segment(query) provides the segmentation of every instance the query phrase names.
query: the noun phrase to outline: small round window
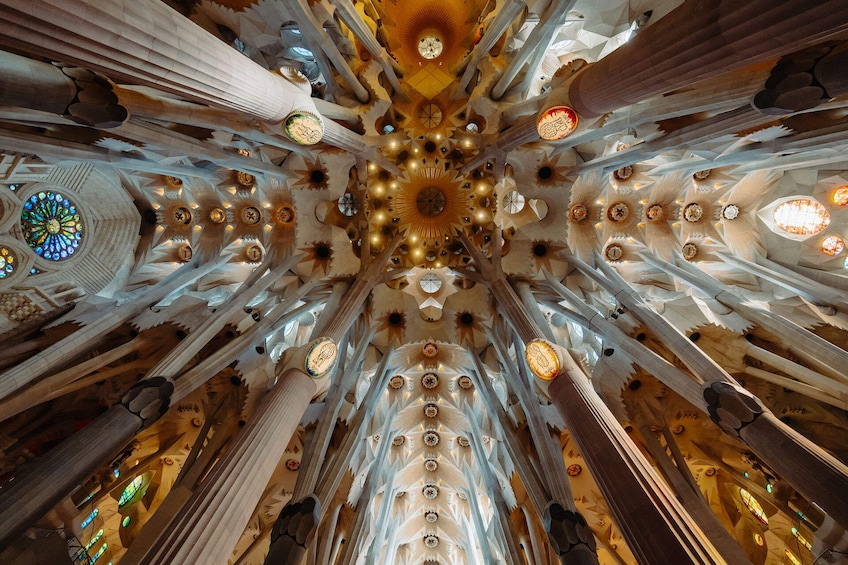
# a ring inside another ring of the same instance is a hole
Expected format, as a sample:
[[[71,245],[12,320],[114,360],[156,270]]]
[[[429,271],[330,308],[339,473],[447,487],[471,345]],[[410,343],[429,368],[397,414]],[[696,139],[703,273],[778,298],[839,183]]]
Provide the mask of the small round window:
[[[502,203],[504,211],[509,214],[515,214],[521,212],[525,205],[525,197],[516,191],[511,191],[503,197]]]
[[[83,235],[83,226],[80,215],[74,203],[61,194],[50,191],[42,191],[30,196],[24,204],[24,208],[21,214],[21,227],[25,241],[39,256],[52,261],[60,261],[68,258],[76,252],[81,243]]]
[[[419,283],[422,290],[426,293],[433,294],[439,291],[442,285],[442,279],[437,273],[428,272],[422,276]]]
[[[359,203],[357,198],[352,193],[345,193],[338,201],[338,208],[341,213],[346,216],[349,217],[355,216],[359,210]]]

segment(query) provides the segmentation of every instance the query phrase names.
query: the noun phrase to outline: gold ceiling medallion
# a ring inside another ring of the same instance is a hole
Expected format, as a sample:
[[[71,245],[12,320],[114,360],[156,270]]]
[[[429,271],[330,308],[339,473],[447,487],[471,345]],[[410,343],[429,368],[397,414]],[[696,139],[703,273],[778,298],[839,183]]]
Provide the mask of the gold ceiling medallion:
[[[305,145],[313,145],[322,140],[324,130],[321,118],[305,111],[298,111],[292,113],[287,116],[284,122],[284,128],[287,136],[298,144]]]
[[[552,141],[560,140],[565,138],[572,134],[577,128],[578,124],[578,117],[576,113],[572,108],[565,106],[554,106],[542,112],[537,121],[537,130],[541,138],[545,140]]]
[[[529,367],[535,376],[546,381],[551,381],[559,374],[561,366],[559,355],[551,344],[543,340],[533,340],[525,347],[525,358]]]

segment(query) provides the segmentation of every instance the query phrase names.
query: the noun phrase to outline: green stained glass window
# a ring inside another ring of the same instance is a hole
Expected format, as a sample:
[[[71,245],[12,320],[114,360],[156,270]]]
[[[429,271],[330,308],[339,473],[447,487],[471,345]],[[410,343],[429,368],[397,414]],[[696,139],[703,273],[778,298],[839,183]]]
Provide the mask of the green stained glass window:
[[[144,481],[143,476],[139,475],[133,479],[131,483],[124,489],[118,501],[119,507],[123,506],[131,501],[142,486]]]
[[[83,234],[83,227],[79,213],[75,205],[61,194],[50,191],[42,191],[29,197],[26,201],[21,216],[21,226],[25,240],[39,256],[52,261],[61,261],[73,255],[79,247]]]

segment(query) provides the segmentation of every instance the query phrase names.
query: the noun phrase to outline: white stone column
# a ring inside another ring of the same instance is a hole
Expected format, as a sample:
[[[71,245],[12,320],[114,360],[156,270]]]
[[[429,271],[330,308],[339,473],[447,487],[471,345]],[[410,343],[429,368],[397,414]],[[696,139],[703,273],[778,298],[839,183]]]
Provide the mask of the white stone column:
[[[152,86],[196,101],[233,109],[269,122],[279,122],[295,111],[306,111],[319,116],[309,96],[296,86],[248,59],[164,3],[154,0],[125,0],[105,2],[94,0],[30,0],[25,3],[6,0],[0,3],[0,44],[58,60],[71,62],[103,73],[111,78]]]
[[[232,551],[251,517],[303,414],[317,390],[316,382],[301,369],[292,367],[283,371],[278,382],[268,394],[252,418],[188,502],[181,515],[164,538],[159,540],[145,561],[149,565],[171,565],[176,563],[205,565],[226,564]]]

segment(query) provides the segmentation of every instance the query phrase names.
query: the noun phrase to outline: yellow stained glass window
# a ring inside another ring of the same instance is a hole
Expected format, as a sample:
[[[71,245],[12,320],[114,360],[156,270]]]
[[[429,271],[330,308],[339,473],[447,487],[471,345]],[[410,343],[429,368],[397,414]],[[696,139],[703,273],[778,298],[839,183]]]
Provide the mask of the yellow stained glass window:
[[[789,549],[785,549],[785,554],[789,561],[792,565],[803,565],[799,558],[792,553]]]
[[[798,541],[798,542],[809,550],[812,550],[812,545],[800,532],[797,528],[793,527],[791,531],[793,535]]]
[[[839,187],[832,193],[831,198],[832,202],[837,206],[845,207],[848,206],[848,185]]]
[[[740,496],[743,503],[750,512],[761,522],[766,525],[768,525],[768,519],[763,508],[757,500],[745,489],[740,489]]]

